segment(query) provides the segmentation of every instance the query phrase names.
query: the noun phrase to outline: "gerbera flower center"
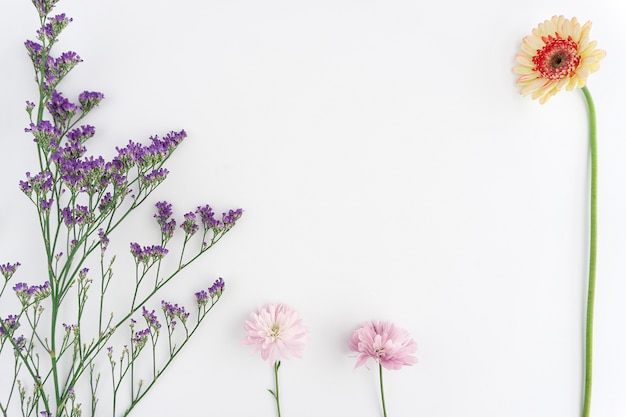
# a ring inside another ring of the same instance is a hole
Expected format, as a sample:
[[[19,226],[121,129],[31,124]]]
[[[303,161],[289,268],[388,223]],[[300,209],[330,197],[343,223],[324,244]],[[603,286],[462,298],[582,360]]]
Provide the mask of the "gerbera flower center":
[[[556,37],[551,36],[543,37],[545,45],[542,49],[538,50],[536,55],[531,58],[536,67],[533,69],[540,73],[542,77],[552,80],[557,80],[573,75],[581,62],[581,57],[578,53],[578,44],[572,40],[571,36],[566,39],[561,38],[557,32]]]

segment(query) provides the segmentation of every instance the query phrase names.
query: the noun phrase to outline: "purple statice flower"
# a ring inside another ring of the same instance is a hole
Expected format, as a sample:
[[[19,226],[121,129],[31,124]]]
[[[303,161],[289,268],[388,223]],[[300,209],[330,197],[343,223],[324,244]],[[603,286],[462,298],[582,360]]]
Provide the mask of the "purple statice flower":
[[[132,341],[135,345],[136,349],[139,350],[146,344],[148,338],[151,334],[150,328],[146,328],[146,329],[139,331],[137,331],[132,339]]]
[[[29,127],[25,128],[25,132],[32,134],[35,142],[39,144],[44,150],[48,151],[52,144],[58,144],[62,133],[61,133],[60,129],[53,125],[50,121],[46,120],[42,120],[36,125],[32,122]]]
[[[215,297],[219,298],[221,295],[225,287],[225,284],[222,278],[220,276],[213,284],[208,290],[210,295],[212,299]]]
[[[57,58],[48,57],[47,64],[45,68],[45,73],[44,90],[50,94],[51,90],[54,96],[54,89],[59,82],[78,64],[82,62],[82,60],[79,55],[72,51],[68,51],[63,53]]]
[[[157,318],[154,310],[153,309],[150,313],[143,305],[142,310],[142,314],[149,328],[153,329],[158,333],[161,326]]]
[[[43,47],[40,43],[29,40],[26,40],[24,44],[33,63],[35,67],[39,67],[41,63]]]
[[[141,247],[138,243],[134,242],[133,241],[130,245],[131,254],[134,256],[137,262],[142,262],[143,260],[143,252]]]
[[[155,169],[141,177],[148,187],[149,186],[155,187],[166,179],[169,172],[166,168],[158,168],[160,169]]]
[[[101,247],[101,251],[104,253],[105,252],[107,248],[109,243],[109,239],[107,235],[106,236],[102,228],[99,228],[98,233],[99,238]]]
[[[198,305],[198,308],[205,307],[208,303],[210,298],[211,302],[215,303],[221,296],[225,286],[223,279],[220,277],[208,288],[208,292],[204,290],[195,293],[196,301]]]
[[[21,264],[18,262],[12,264],[8,263],[2,264],[0,266],[0,274],[2,274],[6,281],[10,280],[13,275]]]
[[[15,349],[19,351],[23,351],[25,349],[27,341],[23,335],[18,336],[20,337],[14,338],[13,337],[13,342],[15,346]]]
[[[120,172],[124,172],[137,164],[143,157],[145,153],[145,149],[142,145],[129,140],[128,145],[122,148],[116,147],[118,155],[113,159],[113,164]]]
[[[13,290],[18,298],[22,304],[23,305],[28,305],[30,301],[31,297],[31,295],[29,292],[29,287],[27,283],[22,282],[17,284],[13,287]]]
[[[172,131],[163,138],[159,138],[157,135],[150,137],[151,144],[145,147],[141,147],[141,154],[135,155],[134,162],[141,167],[153,167],[167,159],[186,136],[186,132],[183,130],[179,132]]]
[[[59,92],[54,90],[49,101],[45,105],[52,116],[56,126],[65,126],[77,112],[78,108],[74,103],[72,103]]]
[[[242,209],[240,208],[235,210],[231,210],[230,209],[228,213],[223,213],[222,220],[223,223],[225,228],[228,229],[232,228],[235,224],[238,219],[242,216]]]
[[[58,166],[60,171],[66,171],[62,174],[67,175],[67,172],[79,171],[82,175],[82,168],[80,164],[79,158],[85,154],[87,150],[86,147],[78,140],[70,139],[61,147],[56,145],[52,147],[52,153],[50,159]]]
[[[13,333],[20,325],[18,321],[18,316],[14,315],[9,315],[6,319],[2,320],[0,327],[0,336],[12,335]]]
[[[28,181],[20,180],[19,185],[20,190],[23,192],[29,197],[32,195],[32,191],[33,191],[31,184]]]
[[[32,187],[28,181],[26,181],[20,180],[19,185],[20,190],[30,197],[32,193],[33,190]]]
[[[95,158],[91,156],[84,159],[78,159],[75,155],[83,151],[84,146],[78,142],[68,142],[65,147],[54,153],[51,158],[57,165],[60,177],[65,185],[71,190],[75,192],[85,192],[91,195],[104,190],[109,183],[109,180],[106,174],[106,161],[101,157]]]
[[[104,95],[101,92],[83,91],[79,96],[80,109],[85,113],[91,111],[94,107],[98,106],[100,102],[104,99]]]
[[[82,185],[85,181],[85,172],[82,168],[81,160],[75,159],[67,159],[61,158],[56,161],[60,177],[64,184],[71,190],[75,192],[80,191]]]
[[[98,208],[100,212],[107,212],[111,209],[113,208],[113,197],[110,192],[107,192],[101,199]]]
[[[195,213],[198,214],[205,230],[215,229],[221,227],[221,222],[215,218],[215,214],[213,210],[208,204],[204,206],[198,206]]]
[[[57,15],[53,17],[49,17],[47,23],[37,31],[38,38],[43,41],[46,37],[50,43],[54,42],[59,34],[73,19],[68,17],[64,14]]]
[[[162,301],[162,308],[168,323],[171,323],[172,328],[177,324],[175,319],[179,319],[182,323],[186,323],[187,318],[189,317],[189,313],[185,311],[184,306],[180,306],[177,304],[172,304],[163,300]]]
[[[34,102],[28,101],[26,101],[26,110],[29,115],[32,115],[32,112],[35,107],[36,106]]]
[[[28,292],[33,298],[35,303],[37,303],[51,295],[52,290],[51,289],[49,281],[45,281],[43,285],[34,285],[29,288]]]
[[[168,252],[168,250],[159,245],[146,246],[142,247],[137,243],[130,243],[131,253],[134,257],[137,264],[142,263],[147,264],[152,261],[153,262],[162,259]]]
[[[80,164],[84,172],[83,181],[80,183],[81,191],[88,193],[90,195],[104,191],[111,181],[109,176],[106,171],[106,162],[102,156],[95,157],[91,156],[90,157],[83,159]]]
[[[84,143],[88,139],[95,135],[95,127],[90,125],[83,125],[78,128],[76,128],[67,133],[66,136],[69,141],[73,142]],[[82,156],[82,152],[81,154],[78,156]]]
[[[172,205],[166,201],[161,201],[154,204],[157,209],[157,213],[154,217],[156,218],[158,223],[161,224],[165,222],[171,217],[173,213],[172,209]]]
[[[162,236],[164,240],[169,240],[173,235],[176,225],[175,219],[169,219],[172,215],[172,205],[166,201],[156,202],[157,213],[154,216],[161,228]]]
[[[50,171],[44,171],[46,172],[41,172],[34,176],[31,176],[30,172],[26,172],[26,182],[20,182],[20,187],[29,197],[33,190],[38,195],[44,195],[48,193],[52,188],[53,180],[52,175]]]
[[[40,414],[41,417],[51,417],[53,416],[52,413],[45,411],[41,411]]]
[[[63,221],[66,225],[66,226],[70,227],[74,224],[73,222],[72,215],[72,211],[70,207],[65,207],[61,210],[60,214]]]
[[[35,6],[39,14],[42,18],[46,17],[52,10],[56,4],[59,0],[32,0],[33,5]]]
[[[40,206],[40,210],[41,210],[44,212],[49,212],[51,208],[54,201],[53,199],[46,200],[42,199],[39,202]]]
[[[208,303],[209,296],[207,292],[205,290],[201,290],[201,291],[195,293],[196,301],[198,305],[198,307],[206,306]]]
[[[71,333],[78,334],[79,330],[79,329],[78,325],[74,324],[69,324],[63,323],[62,325],[65,331],[68,335]]]
[[[67,227],[72,227],[76,225],[83,225],[91,219],[92,215],[87,206],[76,205],[73,209],[69,207],[64,207],[61,211],[61,216],[64,222]]]
[[[13,289],[16,295],[22,304],[23,305],[29,305],[33,302],[37,303],[46,298],[51,294],[51,288],[48,280],[43,285],[37,285],[29,286],[25,283],[19,283],[14,286]]]
[[[197,223],[196,222],[196,216],[193,212],[189,212],[184,215],[184,220],[180,227],[184,230],[187,235],[192,235],[196,233],[198,231],[199,227]]]
[[[149,154],[155,155],[166,156],[170,154],[183,140],[187,135],[185,131],[181,130],[180,132],[170,131],[164,138],[160,138],[156,135],[151,137],[150,138],[151,143],[146,149]]]

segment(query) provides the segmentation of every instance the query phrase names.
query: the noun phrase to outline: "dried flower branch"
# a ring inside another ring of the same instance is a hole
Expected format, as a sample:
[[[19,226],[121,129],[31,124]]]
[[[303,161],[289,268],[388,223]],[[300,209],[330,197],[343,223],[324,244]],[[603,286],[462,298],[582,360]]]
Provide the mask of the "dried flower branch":
[[[162,137],[151,136],[148,145],[131,141],[125,146],[116,148],[116,155],[110,160],[88,154],[86,143],[97,131],[82,120],[105,99],[101,92],[83,91],[74,103],[58,89],[59,84],[82,59],[71,50],[54,57],[53,50],[59,36],[72,20],[64,14],[50,15],[58,0],[31,0],[38,11],[40,27],[34,40],[26,40],[25,45],[32,63],[38,88],[38,100],[25,103],[30,122],[25,131],[33,136],[39,165],[35,173],[28,172],[18,186],[34,206],[45,251],[47,277],[38,284],[19,283],[9,284],[21,263],[0,264],[0,272],[5,279],[0,286],[0,300],[15,295],[21,307],[17,311],[5,312],[0,321],[0,358],[13,357],[11,369],[0,369],[3,378],[11,378],[10,390],[0,401],[0,415],[76,417],[87,411],[82,404],[86,398],[89,415],[99,415],[100,366],[110,364],[110,397],[102,414],[127,416],[152,387],[195,332],[222,295],[225,285],[221,278],[196,294],[197,313],[193,319],[183,306],[162,299],[163,327],[156,311],[146,307],[185,268],[205,253],[233,227],[242,214],[242,209],[230,210],[217,219],[211,206],[205,205],[185,214],[181,222],[182,244],[172,248],[176,226],[171,203],[164,201],[157,202],[155,218],[161,233],[160,242],[152,244],[130,243],[130,253],[135,265],[134,280],[116,280],[112,268],[117,257],[108,253],[111,234],[128,220],[128,216],[144,202],[168,176],[164,164],[187,136],[184,130],[171,132]],[[111,293],[129,282],[133,284],[127,300],[113,299]],[[164,262],[171,252],[178,252],[175,264]],[[114,346],[125,333],[126,342],[120,350]],[[167,338],[159,337],[164,329]],[[12,362],[3,360],[0,366]]]

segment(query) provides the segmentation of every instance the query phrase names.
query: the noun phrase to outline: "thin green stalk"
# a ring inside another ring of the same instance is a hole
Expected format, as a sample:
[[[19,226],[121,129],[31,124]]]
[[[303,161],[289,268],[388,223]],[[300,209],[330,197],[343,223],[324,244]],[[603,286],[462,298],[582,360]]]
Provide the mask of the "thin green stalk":
[[[379,363],[379,371],[380,389],[382,405],[383,413],[383,417],[387,417],[386,405],[385,400],[384,392],[383,375],[383,371],[382,364]]]
[[[269,391],[273,396],[275,398],[277,410],[277,417],[281,417],[281,413],[279,397],[278,371],[281,364],[281,363],[278,359],[274,364],[274,371],[275,387],[273,391],[269,389]]]
[[[585,85],[582,89],[588,108],[589,122],[589,142],[591,166],[590,214],[589,272],[588,279],[588,289],[586,310],[585,355],[584,392],[582,417],[589,417],[591,404],[592,378],[593,326],[596,267],[597,237],[597,150],[596,117],[595,107],[589,91]]]

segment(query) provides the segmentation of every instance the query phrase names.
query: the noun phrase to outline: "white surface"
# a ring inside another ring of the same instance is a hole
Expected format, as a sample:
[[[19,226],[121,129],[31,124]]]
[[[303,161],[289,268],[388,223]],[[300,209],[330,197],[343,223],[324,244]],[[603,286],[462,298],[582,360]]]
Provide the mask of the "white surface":
[[[597,105],[600,155],[599,240],[593,417],[626,416],[626,160],[624,110],[626,59],[625,3],[619,0],[534,0],[516,3],[495,0],[438,2],[349,0],[97,1],[62,0],[55,9],[75,18],[62,37],[62,48],[76,50],[85,62],[76,68],[62,87],[71,96],[85,89],[102,91],[107,98],[88,120],[98,128],[91,150],[110,155],[114,146],[184,127],[190,136],[167,165],[172,174],[152,200],[170,199],[180,211],[208,201],[219,210],[242,206],[246,212],[238,225],[177,287],[176,293],[190,292],[206,281],[223,275],[228,291],[203,329],[135,413],[139,416],[274,416],[271,367],[240,342],[248,313],[269,302],[284,302],[299,310],[313,333],[302,360],[287,360],[281,369],[283,416],[380,416],[376,368],[354,370],[347,343],[351,331],[364,320],[388,319],[409,330],[419,344],[418,365],[385,373],[389,416],[552,417],[579,415],[582,365],[582,322],[586,272],[588,163],[586,112],[581,92],[561,93],[544,105],[519,95],[511,69],[521,40],[540,22],[557,13],[593,21],[592,36],[609,54],[588,84]],[[31,207],[16,185],[35,164],[22,103],[35,97],[31,69],[22,41],[32,37],[38,21],[29,0],[2,2],[0,89],[1,186],[0,263],[20,260],[22,279],[30,280],[38,258]],[[147,240],[150,233],[117,237],[125,257],[128,240]]]

